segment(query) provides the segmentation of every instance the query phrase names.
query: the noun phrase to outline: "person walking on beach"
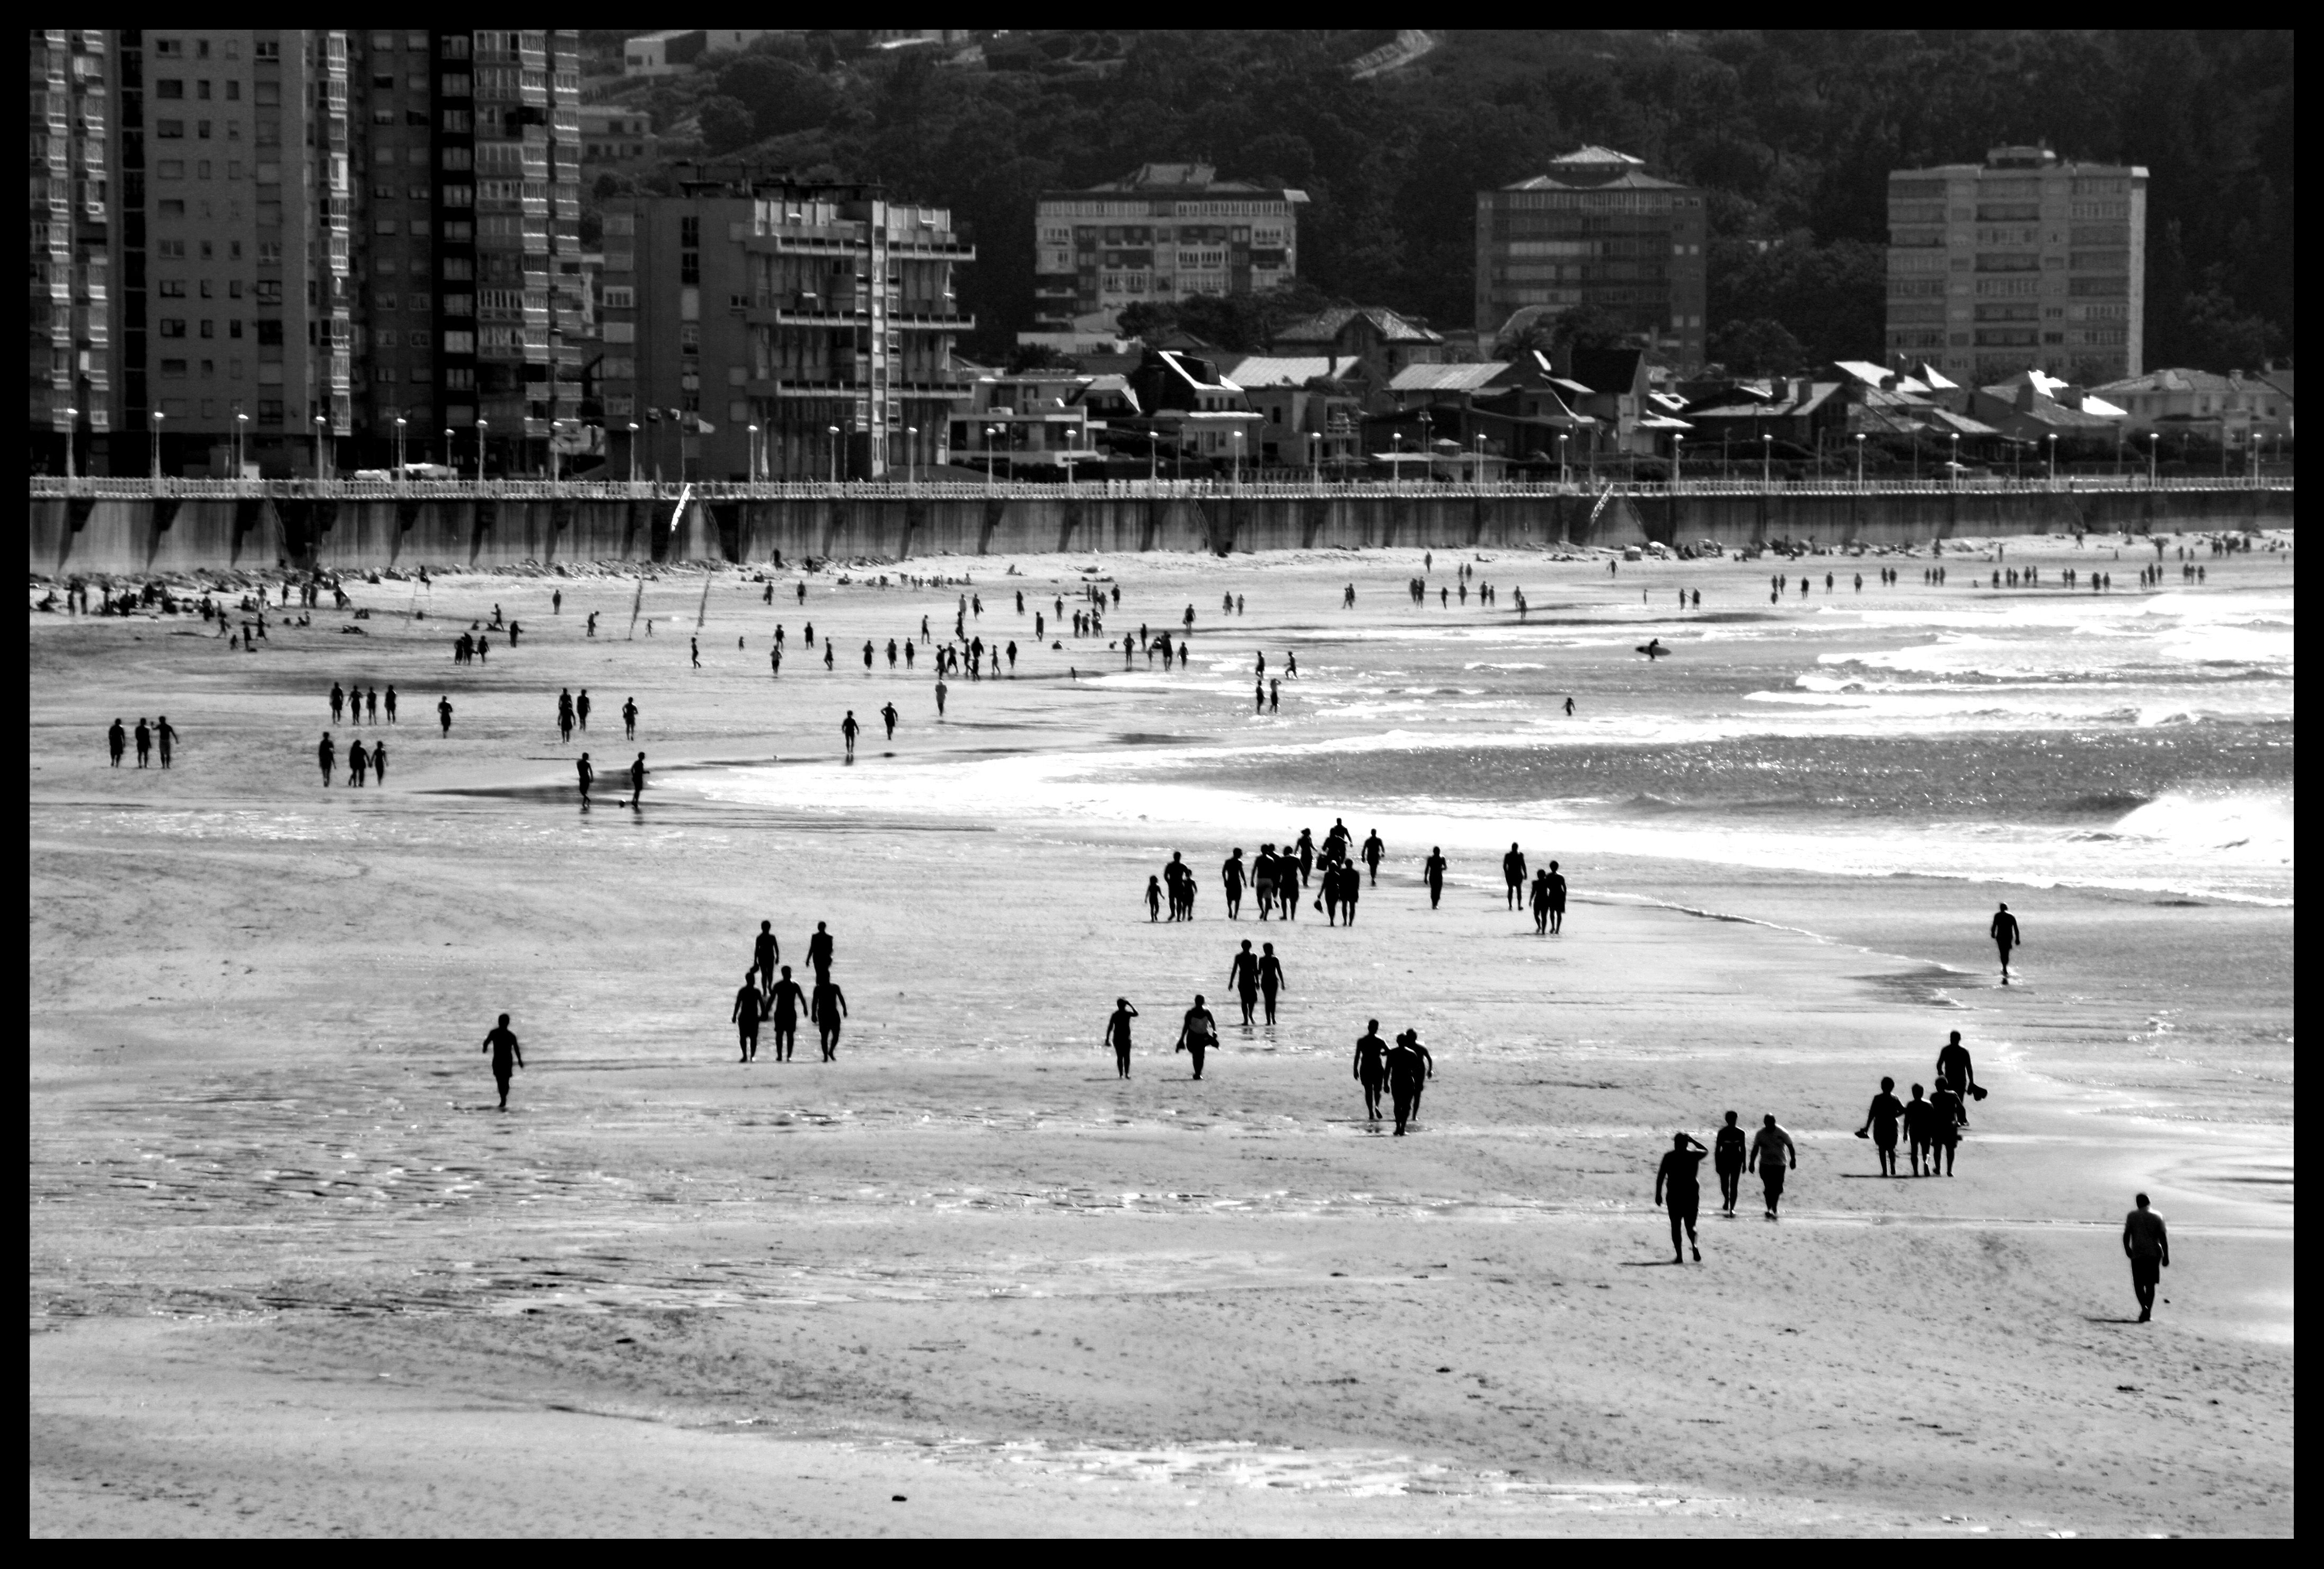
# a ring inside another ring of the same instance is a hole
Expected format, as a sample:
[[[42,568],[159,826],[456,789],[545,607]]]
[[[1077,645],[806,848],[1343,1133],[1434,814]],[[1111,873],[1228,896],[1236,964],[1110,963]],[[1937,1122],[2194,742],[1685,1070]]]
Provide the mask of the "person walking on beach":
[[[379,721],[379,694],[376,688],[366,689],[365,705],[368,723],[376,725]]]
[[[1187,1052],[1192,1057],[1194,1081],[1199,1082],[1203,1076],[1204,1053],[1216,1043],[1215,1020],[1205,1006],[1205,997],[1196,993],[1192,1006],[1186,1011],[1175,1050]]]
[[[524,1066],[518,1038],[509,1029],[511,1016],[504,1012],[499,1015],[496,1026],[484,1038],[482,1051],[491,1055],[493,1074],[498,1089],[500,1112],[506,1112],[511,1079],[514,1069]]]
[[[847,711],[840,729],[844,739],[846,760],[852,762],[854,754],[855,745],[861,729],[852,709]]]
[[[371,753],[371,765],[374,782],[383,788],[387,771],[387,746],[383,741],[374,744]]]
[[[1441,846],[1434,846],[1424,863],[1424,873],[1428,888],[1432,909],[1437,908],[1442,896],[1445,873],[1449,864],[1442,854]]]
[[[111,767],[120,768],[127,745],[127,733],[120,718],[116,717],[106,732],[106,738]]]
[[[772,930],[770,920],[762,920],[759,931],[753,938],[752,959],[753,969],[759,977],[763,992],[770,997],[775,977],[776,966],[779,959],[779,943]]]
[[[1144,895],[1149,912],[1149,923],[1158,923],[1164,896],[1159,875],[1150,875]]]
[[[641,809],[641,806],[642,789],[650,771],[645,765],[645,753],[640,752],[628,771],[632,794],[628,805],[632,811]]]
[[[166,771],[171,767],[173,745],[179,735],[164,715],[157,717],[154,727],[154,736],[158,745],[161,767]]]
[[[810,1004],[810,1016],[818,1026],[822,1061],[835,1062],[835,1054],[841,1033],[842,1020],[847,1011],[846,1000],[842,990],[825,970],[818,973]]]
[[[341,723],[345,703],[345,691],[338,683],[335,682],[329,694],[328,701],[334,725]]]
[[[1535,918],[1536,935],[1547,935],[1550,912],[1549,872],[1545,869],[1536,874],[1529,894],[1529,903]]]
[[[325,789],[329,786],[336,760],[336,747],[329,732],[324,732],[317,750],[317,758]]]
[[[1233,956],[1231,965],[1230,984],[1239,998],[1242,1013],[1241,1024],[1247,1029],[1252,1028],[1259,991],[1259,959],[1252,950],[1251,940],[1241,941],[1240,951]]]
[[[1277,958],[1272,943],[1264,943],[1262,946],[1263,951],[1257,966],[1259,983],[1262,996],[1266,1025],[1271,1029],[1276,1023],[1277,997],[1280,991],[1286,989],[1286,979],[1280,961]]]
[[[1549,935],[1562,935],[1563,921],[1567,901],[1567,883],[1559,870],[1559,863],[1554,859],[1549,864],[1547,874],[1547,889],[1549,902]]]
[[[1732,1217],[1738,1201],[1740,1177],[1746,1164],[1746,1140],[1744,1132],[1738,1125],[1738,1113],[1731,1110],[1724,1112],[1724,1123],[1714,1135],[1714,1166],[1720,1186],[1723,1214]]]
[[[1880,1082],[1880,1091],[1870,1102],[1865,1123],[1856,1132],[1858,1138],[1870,1137],[1876,1147],[1881,1175],[1890,1177],[1897,1177],[1895,1150],[1900,1120],[1904,1116],[1904,1106],[1894,1096],[1895,1080],[1885,1075]]]
[[[755,1058],[761,1023],[765,1012],[764,998],[758,983],[758,973],[754,970],[747,974],[734,998],[731,1019],[738,1029],[740,1061],[747,1065]]]
[[[1998,947],[2003,985],[2009,984],[2009,961],[2012,949],[2023,944],[2017,919],[2010,913],[2006,902],[2002,902],[1989,925],[1989,935]]]
[[[1381,1088],[1386,1077],[1387,1044],[1378,1034],[1379,1020],[1371,1019],[1367,1021],[1366,1032],[1356,1040],[1351,1073],[1362,1088],[1368,1121],[1378,1121],[1381,1116],[1379,1103]]]
[[[575,702],[575,713],[579,730],[586,733],[592,703],[586,688],[582,688]],[[390,701],[391,720],[392,716],[392,690],[391,688]]]
[[[142,769],[149,768],[152,746],[152,734],[147,721],[142,716],[134,731],[134,741],[137,758],[137,768]]]
[[[582,810],[587,811],[591,805],[590,793],[595,776],[595,770],[588,753],[585,752],[576,761],[576,776]]]
[[[1361,888],[1361,876],[1352,864],[1342,863],[1326,876],[1337,876],[1340,883],[1340,902],[1344,925],[1352,926]]]
[[[1656,1205],[1666,1205],[1675,1263],[1684,1263],[1684,1255],[1681,1248],[1682,1227],[1696,1263],[1702,1260],[1696,1229],[1699,1204],[1699,1166],[1711,1150],[1683,1131],[1674,1134],[1673,1149],[1664,1156],[1657,1169],[1655,1195]]]
[[[1238,918],[1247,876],[1247,871],[1243,859],[1243,851],[1238,846],[1233,849],[1229,858],[1222,863],[1222,873],[1227,913],[1231,920]]]
[[[1517,843],[1513,842],[1502,863],[1505,884],[1506,908],[1514,910],[1519,907],[1527,871],[1526,861]]]
[[[807,1001],[804,990],[791,979],[791,967],[781,966],[779,980],[775,983],[766,1000],[766,1009],[773,1026],[778,1063],[789,1061],[794,1049],[799,1007]]]
[[[2123,1249],[2131,1264],[2134,1288],[2140,1308],[2137,1323],[2150,1322],[2161,1270],[2170,1265],[2167,1230],[2162,1218],[2151,1209],[2149,1195],[2142,1192],[2135,1196],[2135,1208],[2126,1215],[2123,1234]]]
[[[348,758],[348,778],[351,788],[361,789],[364,787],[369,763],[368,752],[359,736],[351,743]]]
[[[625,701],[621,712],[625,726],[625,739],[633,739],[639,710],[633,697],[628,697]]]
[[[892,741],[895,727],[899,715],[891,701],[883,705],[880,714],[884,722],[886,740]]]
[[[940,677],[935,684],[934,694],[940,721],[944,717],[948,689],[946,683]]]
[[[1965,1114],[1962,1097],[1950,1086],[1941,1081],[1930,1095],[1932,1131],[1933,1142],[1931,1157],[1931,1175],[1936,1175],[1940,1160],[1946,1177],[1953,1176],[1954,1162]]]
[[[1776,1220],[1788,1169],[1797,1168],[1796,1149],[1790,1135],[1779,1126],[1774,1113],[1763,1116],[1763,1127],[1753,1136],[1748,1161],[1757,1167],[1764,1185],[1766,1219]]]
[[[1394,1045],[1385,1053],[1384,1063],[1395,1122],[1394,1136],[1404,1136],[1408,1124],[1416,1121],[1425,1081],[1433,1075],[1433,1057],[1420,1043],[1416,1029],[1408,1029],[1397,1036]]]
[[[1923,1173],[1923,1159],[1929,1153],[1934,1140],[1932,1108],[1924,1097],[1923,1086],[1916,1083],[1911,1086],[1911,1098],[1902,1110],[1903,1128],[1913,1173],[1916,1177],[1925,1175],[1933,1175],[1933,1160],[1930,1160],[1931,1171]]]
[[[691,668],[696,669],[701,668],[699,654],[698,638],[689,637]]]
[[[1105,1042],[1115,1053],[1119,1077],[1125,1080],[1129,1079],[1132,1045],[1131,1020],[1139,1017],[1139,1012],[1126,997],[1119,997],[1116,1008],[1110,1016],[1105,1034]]]
[[[441,734],[447,738],[454,715],[454,707],[450,703],[447,697],[439,697],[437,711],[438,715]]]
[[[1375,829],[1370,831],[1362,847],[1362,857],[1369,869],[1371,884],[1376,887],[1379,867],[1385,854],[1385,844]]]
[[[810,938],[807,955],[808,964],[816,972],[819,980],[827,977],[835,961],[835,943],[825,923],[818,920],[815,933]]]

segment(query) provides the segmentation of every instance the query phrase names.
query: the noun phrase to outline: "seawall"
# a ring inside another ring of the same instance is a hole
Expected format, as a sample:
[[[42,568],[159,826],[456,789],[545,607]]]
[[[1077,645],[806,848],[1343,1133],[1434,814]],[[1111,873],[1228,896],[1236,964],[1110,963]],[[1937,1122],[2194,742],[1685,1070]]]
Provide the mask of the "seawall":
[[[736,563],[1076,551],[1239,551],[1346,548],[1515,549],[1718,541],[1729,549],[1781,540],[1899,546],[1948,538],[2087,531],[2139,533],[2291,527],[2292,487],[2283,485],[2047,490],[1910,489],[1588,494],[1417,492],[1407,494],[1226,494],[1130,496],[1060,493],[911,496],[890,493],[697,500],[673,521],[674,498],[433,495],[411,497],[34,495],[31,500],[31,572],[48,575],[277,568],[486,568],[523,563],[723,559]]]

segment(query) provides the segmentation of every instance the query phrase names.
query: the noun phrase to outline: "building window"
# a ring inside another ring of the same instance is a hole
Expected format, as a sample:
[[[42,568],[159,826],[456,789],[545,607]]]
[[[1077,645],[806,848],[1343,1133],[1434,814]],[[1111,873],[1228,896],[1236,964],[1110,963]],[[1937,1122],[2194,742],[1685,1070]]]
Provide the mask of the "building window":
[[[183,338],[186,335],[186,320],[182,318],[161,318],[159,323],[159,336],[167,338]]]
[[[182,378],[188,375],[189,362],[182,358],[165,358],[161,361],[161,374],[166,378]]]

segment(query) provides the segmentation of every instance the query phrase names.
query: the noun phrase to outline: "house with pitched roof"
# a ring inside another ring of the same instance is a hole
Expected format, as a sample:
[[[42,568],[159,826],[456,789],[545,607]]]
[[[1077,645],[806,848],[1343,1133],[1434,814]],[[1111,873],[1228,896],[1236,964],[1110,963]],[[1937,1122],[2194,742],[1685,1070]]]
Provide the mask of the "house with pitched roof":
[[[1357,377],[1377,392],[1383,392],[1397,374],[1413,365],[1440,364],[1445,357],[1445,339],[1425,324],[1384,307],[1333,308],[1275,332],[1270,351],[1280,355],[1352,357],[1359,362]]]

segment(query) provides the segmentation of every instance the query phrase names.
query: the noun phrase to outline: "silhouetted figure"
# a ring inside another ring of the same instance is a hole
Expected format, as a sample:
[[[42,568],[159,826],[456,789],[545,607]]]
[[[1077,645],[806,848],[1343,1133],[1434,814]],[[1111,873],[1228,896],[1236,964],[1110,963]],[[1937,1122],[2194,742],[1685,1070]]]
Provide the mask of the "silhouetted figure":
[[[106,740],[111,766],[116,769],[120,766],[127,747],[127,733],[121,720],[117,716],[106,731]]]
[[[1271,943],[1265,943],[1257,966],[1259,983],[1262,997],[1266,1024],[1271,1028],[1277,1023],[1277,1008],[1278,993],[1286,987],[1285,974]]]
[[[1242,1026],[1247,1029],[1253,1026],[1259,994],[1259,960],[1250,940],[1241,941],[1240,951],[1231,959],[1230,983],[1240,1003]]]
[[[841,1033],[842,1020],[847,1011],[846,1000],[840,987],[829,978],[828,971],[819,971],[811,1001],[810,1015],[818,1027],[823,1062],[834,1062]]]
[[[2130,1261],[2135,1292],[2139,1305],[2138,1323],[2150,1321],[2162,1269],[2170,1265],[2167,1231],[2162,1218],[2152,1210],[2147,1194],[2135,1195],[2135,1208],[2126,1215],[2123,1234],[2123,1250]]]
[[[1673,1149],[1662,1158],[1655,1180],[1655,1204],[1666,1206],[1675,1263],[1685,1261],[1681,1244],[1682,1229],[1698,1263],[1702,1260],[1696,1227],[1699,1207],[1699,1166],[1712,1151],[1683,1131],[1674,1134]]]
[[[1139,1015],[1126,997],[1117,998],[1117,1007],[1110,1016],[1105,1034],[1105,1043],[1111,1048],[1116,1057],[1119,1076],[1125,1080],[1129,1079],[1132,1046],[1131,1021]]]
[[[2017,920],[2009,911],[2008,906],[2003,902],[1989,925],[1989,935],[1996,943],[1999,953],[2003,985],[2009,984],[2009,961],[2012,949],[2023,943]]]
[[[482,1051],[491,1055],[493,1073],[499,1094],[499,1110],[505,1112],[512,1071],[524,1066],[517,1037],[508,1029],[511,1016],[504,1012],[499,1015],[496,1025],[484,1038]]]
[[[1502,863],[1505,883],[1506,908],[1512,910],[1519,907],[1527,871],[1526,861],[1517,844],[1513,842]]]
[[[1442,897],[1444,878],[1449,863],[1442,854],[1441,846],[1434,846],[1424,863],[1424,872],[1429,893],[1432,909],[1437,908]]]
[[[1768,1220],[1776,1219],[1788,1169],[1796,1169],[1796,1149],[1789,1134],[1778,1126],[1775,1117],[1771,1113],[1763,1116],[1763,1127],[1754,1135],[1749,1154],[1750,1163],[1757,1166],[1762,1180]]]
[[[1385,1081],[1387,1044],[1378,1034],[1379,1020],[1368,1020],[1365,1033],[1356,1040],[1351,1072],[1362,1088],[1368,1120],[1378,1121],[1381,1115],[1379,1104],[1381,1088]]]
[[[777,1061],[789,1061],[794,1049],[799,1009],[807,1001],[805,991],[791,979],[791,967],[781,966],[779,980],[774,985],[768,997],[768,1012],[774,1029]]]
[[[753,967],[760,978],[762,991],[770,995],[774,983],[776,967],[779,961],[779,945],[769,920],[762,920],[759,931],[754,937],[752,955]]]
[[[1724,1122],[1714,1136],[1714,1166],[1720,1186],[1723,1214],[1732,1216],[1738,1195],[1740,1177],[1746,1164],[1746,1136],[1738,1125],[1738,1114],[1730,1110],[1724,1113]]]
[[[883,705],[879,713],[884,723],[886,739],[892,741],[895,727],[899,715],[891,701]]]
[[[1205,1000],[1202,994],[1196,994],[1193,1005],[1185,1012],[1175,1050],[1187,1052],[1192,1058],[1194,1080],[1200,1081],[1203,1076],[1204,1055],[1216,1042],[1215,1020],[1204,1005]]]
[[[1395,1121],[1394,1136],[1404,1136],[1408,1124],[1416,1120],[1425,1080],[1433,1075],[1433,1059],[1420,1042],[1416,1029],[1401,1032],[1385,1056],[1384,1062]]]
[[[330,734],[327,731],[322,735],[317,750],[317,758],[325,789],[329,786],[336,760],[336,746]]]
[[[840,728],[843,734],[846,761],[853,761],[856,743],[861,728],[852,710],[847,710]]]
[[[1546,872],[1549,906],[1549,935],[1561,935],[1567,900],[1567,883],[1559,870],[1559,863],[1553,859]]]
[[[645,755],[641,751],[636,757],[628,771],[632,792],[628,807],[633,810],[641,810],[642,789],[650,771],[645,766]]]
[[[1903,1129],[1913,1174],[1917,1177],[1924,1175],[1923,1163],[1933,1142],[1934,1133],[1932,1107],[1924,1098],[1924,1086],[1916,1083],[1911,1086],[1909,1102],[1904,1106],[1902,1114]]]
[[[1227,912],[1231,919],[1237,918],[1248,874],[1240,847],[1235,847],[1221,868]]]
[[[154,728],[154,736],[158,745],[161,767],[165,770],[171,767],[174,743],[178,738],[178,734],[163,715],[157,717]]]
[[[1870,1137],[1875,1144],[1881,1174],[1891,1178],[1897,1175],[1895,1152],[1900,1121],[1904,1114],[1904,1106],[1893,1094],[1894,1078],[1884,1076],[1880,1082],[1880,1091],[1870,1102],[1865,1124],[1856,1131],[1858,1138]]]
[[[835,943],[825,923],[818,920],[816,931],[810,938],[807,956],[809,966],[815,970],[819,979],[826,977],[835,961]]]
[[[758,983],[758,972],[754,970],[747,973],[734,998],[731,1019],[738,1029],[740,1061],[747,1064],[755,1057],[761,1022],[765,1015],[765,1000]]]
[[[1376,887],[1379,866],[1385,854],[1385,845],[1375,829],[1370,833],[1362,847],[1362,857],[1370,872],[1370,882]]]

